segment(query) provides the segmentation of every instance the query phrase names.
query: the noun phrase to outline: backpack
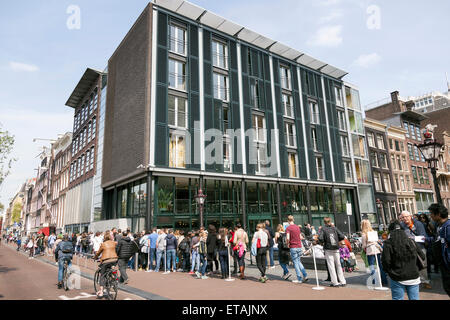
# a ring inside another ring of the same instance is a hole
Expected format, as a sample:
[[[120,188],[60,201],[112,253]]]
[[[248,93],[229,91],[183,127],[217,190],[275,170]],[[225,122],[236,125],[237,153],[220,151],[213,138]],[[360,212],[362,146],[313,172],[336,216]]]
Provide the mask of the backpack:
[[[279,249],[289,249],[289,244],[288,242],[286,233],[280,233],[280,235],[278,239],[278,245]]]
[[[179,246],[178,247],[180,251],[187,252],[189,251],[189,245],[186,238],[179,244]]]
[[[61,243],[61,251],[66,254],[72,253],[73,251],[73,247],[71,243],[65,242],[63,243]]]
[[[85,247],[88,245],[87,238],[82,238],[81,241],[80,240],[82,246]]]
[[[335,227],[331,227],[333,228],[325,228],[323,229],[324,235],[324,241],[325,243],[324,250],[326,246],[327,248],[325,249],[332,250],[338,250],[339,248],[339,242],[345,239],[341,236]]]

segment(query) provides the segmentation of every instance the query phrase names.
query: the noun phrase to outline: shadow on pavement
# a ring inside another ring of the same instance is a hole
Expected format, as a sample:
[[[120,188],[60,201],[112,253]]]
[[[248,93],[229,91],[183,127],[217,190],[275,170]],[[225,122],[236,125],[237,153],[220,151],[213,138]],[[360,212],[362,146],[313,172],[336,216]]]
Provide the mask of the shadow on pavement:
[[[16,271],[17,269],[18,268],[13,268],[5,267],[0,265],[0,273],[5,273],[13,271]]]

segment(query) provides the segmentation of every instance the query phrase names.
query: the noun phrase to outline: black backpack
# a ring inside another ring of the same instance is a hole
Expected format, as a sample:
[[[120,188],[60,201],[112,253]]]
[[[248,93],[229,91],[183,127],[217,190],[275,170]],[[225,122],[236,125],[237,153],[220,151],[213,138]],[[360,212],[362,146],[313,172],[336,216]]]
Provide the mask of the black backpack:
[[[71,243],[69,242],[64,242],[62,243],[61,244],[61,251],[66,254],[74,252],[73,251],[73,247]]]
[[[279,249],[289,249],[289,245],[286,233],[280,233],[280,235],[278,239],[278,243]]]
[[[186,238],[179,244],[179,247],[178,247],[180,251],[184,252],[188,252],[189,250],[190,245],[189,244]]]
[[[324,238],[324,249],[333,250],[338,250],[339,248],[339,242],[343,240],[344,240],[344,238],[340,232],[334,227],[325,227],[323,228]]]

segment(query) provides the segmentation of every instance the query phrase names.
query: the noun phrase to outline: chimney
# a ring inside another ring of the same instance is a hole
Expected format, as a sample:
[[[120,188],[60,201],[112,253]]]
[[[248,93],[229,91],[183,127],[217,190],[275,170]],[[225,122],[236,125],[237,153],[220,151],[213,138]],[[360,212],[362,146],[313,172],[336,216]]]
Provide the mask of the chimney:
[[[407,112],[408,111],[412,111],[414,108],[415,104],[416,103],[412,100],[409,101],[405,103],[406,107]]]
[[[392,104],[394,108],[394,112],[401,112],[405,110],[401,110],[402,108],[402,104],[399,100],[399,92],[397,91],[395,91],[391,93],[391,96]]]

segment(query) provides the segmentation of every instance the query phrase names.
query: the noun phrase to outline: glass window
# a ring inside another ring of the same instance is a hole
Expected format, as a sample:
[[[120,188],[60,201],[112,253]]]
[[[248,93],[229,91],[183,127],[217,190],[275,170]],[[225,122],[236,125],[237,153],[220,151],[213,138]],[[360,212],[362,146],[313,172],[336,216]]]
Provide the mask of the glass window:
[[[412,145],[408,143],[408,147],[409,157],[410,160],[414,161],[414,158],[413,149]]]
[[[352,135],[352,142],[354,155],[358,157],[366,157],[366,151],[364,138],[356,135]]]
[[[224,69],[228,69],[228,61],[227,63],[228,57],[228,50],[227,45],[221,42],[214,40],[212,42],[212,46],[213,64],[216,68],[217,67]]]
[[[416,138],[415,129],[414,124],[410,124],[411,136],[411,138],[415,140]]]
[[[363,119],[361,113],[350,110],[349,112],[349,116],[350,130],[353,132],[361,134],[364,134]]]
[[[309,104],[310,108],[311,124],[320,124],[320,115],[318,105],[316,102],[310,101]]]
[[[409,175],[404,176],[406,177],[406,186],[408,191],[411,191],[411,183]]]
[[[181,128],[187,128],[187,99],[182,98],[170,95],[168,97],[168,123],[169,125]]]
[[[418,184],[416,183],[418,183],[417,167],[416,166],[412,166],[412,171],[414,183]]]
[[[375,189],[377,192],[381,192],[383,191],[381,181],[381,177],[379,172],[375,172],[373,173]]]
[[[393,150],[393,139],[390,138],[389,141],[389,146],[390,150]]]
[[[266,148],[264,144],[260,144],[258,143],[256,152],[257,157],[256,172],[258,174],[265,174],[267,162],[267,157]]]
[[[318,146],[317,133],[315,128],[312,128],[311,131],[312,140],[313,146],[313,150],[316,152],[318,152]]]
[[[430,183],[429,180],[429,175],[428,170],[427,168],[423,168],[424,178],[425,185],[426,184],[428,185]]]
[[[389,174],[385,174],[387,173],[383,174],[384,185],[385,187],[385,192],[390,193],[392,192],[391,187],[390,178]]]
[[[400,190],[399,179],[397,174],[395,174],[394,179],[395,179],[395,183],[397,191],[398,191]]]
[[[169,133],[169,167],[180,168],[185,168],[185,140],[184,136],[177,134],[173,133]]]
[[[370,132],[370,133],[367,134],[368,144],[370,147],[375,148],[376,148],[374,136],[374,134]]]
[[[348,183],[352,183],[353,181],[352,174],[351,163],[347,161],[345,162],[344,163],[345,181]]]
[[[338,121],[339,129],[345,131],[347,130],[346,126],[346,122],[345,113],[346,112],[338,110],[337,112],[338,116]]]
[[[371,151],[370,154],[370,158],[372,167],[377,167],[379,166],[378,163],[377,153],[375,151]]]
[[[346,136],[342,136],[340,137],[341,141],[342,151],[343,156],[348,156],[350,155],[349,148],[349,144],[348,137]]]
[[[282,96],[283,103],[284,109],[284,115],[287,117],[294,118],[294,110],[292,100],[292,96],[283,93]]]
[[[405,151],[404,144],[404,142],[402,141],[399,142],[400,146],[400,151],[403,152]]]
[[[406,131],[405,135],[409,138],[410,136],[409,129],[409,125],[407,121],[404,121],[403,124],[403,126]]]
[[[397,155],[397,158],[398,170],[402,171],[403,170],[402,165],[400,158],[401,157]]]
[[[92,147],[91,150],[90,165],[90,169],[91,171],[94,167],[94,158],[95,154],[94,151],[95,147]]]
[[[253,115],[253,128],[255,131],[255,142],[265,143],[266,142],[266,138],[265,131],[266,127],[265,120],[264,116],[258,115],[254,114],[256,115]]]
[[[380,164],[381,168],[386,169],[388,169],[387,159],[386,154],[382,153],[380,153]]]
[[[221,100],[228,101],[228,77],[224,75],[216,73],[213,73],[214,91],[214,98],[217,99]]]
[[[172,52],[182,55],[186,55],[187,42],[186,37],[186,30],[183,28],[179,26],[174,24],[170,24],[170,31],[169,35],[170,39],[170,43],[169,50]]]
[[[222,109],[223,115],[223,120],[222,118],[223,123],[223,127],[222,130],[225,135],[227,135],[227,130],[230,129],[231,129],[230,124],[230,120],[231,118],[230,113],[230,109],[227,104],[224,104]]]
[[[316,161],[317,173],[318,180],[325,180],[325,174],[324,169],[323,158],[321,157],[316,157]]]
[[[91,134],[92,132],[92,139],[94,139],[96,135],[96,118],[94,117],[92,121],[92,129]]]
[[[251,104],[254,108],[259,109],[260,105],[260,98],[259,89],[259,85],[258,81],[255,81],[254,85],[252,82],[251,87]]]
[[[421,141],[421,136],[420,127],[418,126],[416,126],[416,136],[418,141]]]
[[[288,153],[289,171],[289,177],[292,178],[296,178],[298,177],[297,162],[297,154],[295,153]]]
[[[228,142],[224,142],[223,147],[224,166],[224,171],[226,172],[230,172],[232,171],[231,154],[231,144]]]
[[[285,137],[286,145],[287,147],[296,148],[296,136],[295,125],[292,123],[285,122]]]
[[[370,183],[370,172],[369,165],[368,161],[364,161],[357,159],[355,159],[355,166],[358,183]]]
[[[414,145],[414,148],[415,160],[419,162],[421,160],[420,158],[419,151],[416,145]]]
[[[378,149],[385,150],[384,139],[382,135],[378,134],[377,135],[377,143]]]
[[[406,191],[407,190],[405,184],[404,176],[402,175],[400,175],[400,179],[401,189],[402,191]]]
[[[175,89],[182,90],[186,90],[186,67],[185,63],[176,60],[170,59],[169,60],[169,87]]]
[[[407,163],[406,158],[405,156],[402,156],[402,161],[403,169],[404,171],[408,171],[407,167]]]
[[[337,106],[342,106],[342,88],[339,87],[335,87],[335,91],[336,103]]]
[[[282,88],[287,90],[291,90],[291,77],[290,70],[289,68],[284,66],[280,66],[280,74],[281,86]]]

